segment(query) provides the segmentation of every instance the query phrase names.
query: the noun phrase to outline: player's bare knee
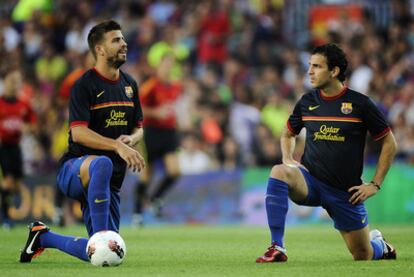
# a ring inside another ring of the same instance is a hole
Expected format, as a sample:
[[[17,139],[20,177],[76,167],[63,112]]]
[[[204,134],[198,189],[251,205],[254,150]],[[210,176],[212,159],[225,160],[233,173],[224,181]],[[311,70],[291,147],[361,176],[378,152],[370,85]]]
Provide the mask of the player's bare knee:
[[[105,177],[103,178],[109,178],[112,176],[113,164],[112,160],[108,157],[103,155],[101,156],[90,156],[82,163],[80,173],[81,182],[85,187],[89,185],[90,180],[94,174],[98,174]]]
[[[283,165],[280,164],[278,165],[273,166],[271,170],[270,177],[275,179],[284,180],[286,177],[286,175],[283,168]]]
[[[271,173],[270,175],[272,178],[280,180],[287,183],[291,183],[292,178],[294,175],[293,169],[283,164],[279,164],[272,167]]]
[[[81,183],[85,186],[87,186],[89,182],[90,179],[89,170],[90,165],[93,160],[99,156],[91,155],[90,155],[83,161],[80,167],[80,171],[79,174],[81,181]]]

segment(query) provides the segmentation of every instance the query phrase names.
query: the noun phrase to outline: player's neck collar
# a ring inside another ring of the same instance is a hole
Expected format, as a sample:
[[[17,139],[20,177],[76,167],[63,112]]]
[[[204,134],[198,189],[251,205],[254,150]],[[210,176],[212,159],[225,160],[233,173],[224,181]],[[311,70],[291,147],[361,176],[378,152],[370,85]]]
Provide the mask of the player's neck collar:
[[[97,67],[93,67],[92,69],[96,74],[99,78],[106,82],[111,84],[115,84],[119,82],[120,78],[120,73],[117,79],[116,80],[112,80],[107,78],[100,73],[96,68]]]
[[[324,92],[324,91],[320,89],[319,91],[320,97],[324,100],[330,101],[338,99],[345,94],[348,88],[347,86],[344,86],[340,93],[336,95],[332,96],[327,96]]]

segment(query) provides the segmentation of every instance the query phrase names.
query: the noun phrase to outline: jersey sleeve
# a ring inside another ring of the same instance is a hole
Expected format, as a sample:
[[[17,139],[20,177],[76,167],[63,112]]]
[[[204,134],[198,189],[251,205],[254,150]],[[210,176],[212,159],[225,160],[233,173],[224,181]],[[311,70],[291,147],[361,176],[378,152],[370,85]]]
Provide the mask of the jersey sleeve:
[[[364,113],[364,121],[367,127],[367,128],[374,140],[379,140],[388,134],[391,130],[383,114],[371,99],[366,100],[365,108],[363,109]]]
[[[139,93],[139,89],[137,84],[134,80],[133,85],[133,87],[135,95],[134,99],[135,115],[135,122],[136,120],[135,127],[138,128],[142,128],[143,124],[143,116],[142,109],[140,101]]]
[[[287,122],[287,127],[290,131],[291,132],[296,135],[300,133],[300,132],[303,127],[302,115],[301,108],[301,101],[303,100],[299,100],[296,104],[294,109]]]
[[[88,90],[80,82],[76,82],[74,86],[72,87],[70,96],[69,113],[69,122],[70,128],[81,125],[88,126],[90,118],[90,99]]]

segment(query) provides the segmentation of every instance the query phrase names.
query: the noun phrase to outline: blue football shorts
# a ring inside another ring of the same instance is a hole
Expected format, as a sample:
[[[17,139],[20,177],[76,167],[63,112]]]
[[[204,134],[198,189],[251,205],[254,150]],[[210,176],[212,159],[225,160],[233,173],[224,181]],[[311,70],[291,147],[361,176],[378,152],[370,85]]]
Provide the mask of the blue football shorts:
[[[308,206],[322,206],[333,220],[335,229],[343,231],[352,231],[361,229],[368,225],[368,217],[367,212],[363,203],[361,203],[354,205],[349,202],[349,198],[351,197],[351,193],[329,186],[314,177],[306,170],[302,168],[299,168],[304,176],[308,189],[308,195],[306,199],[298,204]]]
[[[88,189],[82,185],[80,177],[80,169],[81,165],[88,155],[71,159],[66,161],[61,167],[57,176],[57,184],[62,193],[71,198],[80,202],[83,216],[83,219],[87,229],[89,236],[93,236],[93,231],[88,202],[88,196],[87,198]],[[120,217],[120,196],[119,191],[111,189],[110,192],[111,193],[110,210],[108,225],[108,229],[119,233]]]

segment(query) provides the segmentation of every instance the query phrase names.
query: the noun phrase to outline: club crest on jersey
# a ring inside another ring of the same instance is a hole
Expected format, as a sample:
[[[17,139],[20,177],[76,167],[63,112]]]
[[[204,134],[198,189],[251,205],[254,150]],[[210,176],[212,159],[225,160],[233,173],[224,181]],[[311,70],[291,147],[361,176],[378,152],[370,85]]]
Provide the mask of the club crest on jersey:
[[[133,96],[133,90],[131,86],[125,86],[125,93],[128,98],[132,98]]]
[[[344,114],[349,114],[351,113],[353,109],[352,107],[352,103],[343,102],[341,108],[341,112]]]

